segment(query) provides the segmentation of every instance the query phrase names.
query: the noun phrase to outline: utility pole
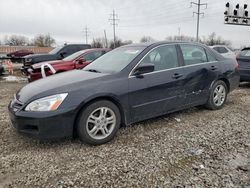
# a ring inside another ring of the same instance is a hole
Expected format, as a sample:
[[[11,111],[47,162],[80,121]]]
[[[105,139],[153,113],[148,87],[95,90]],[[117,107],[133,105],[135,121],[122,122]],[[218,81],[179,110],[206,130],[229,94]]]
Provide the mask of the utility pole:
[[[83,31],[85,35],[86,43],[87,45],[88,43],[89,32],[90,32],[87,26],[83,29],[85,30]]]
[[[111,18],[108,20],[111,21],[111,24],[113,27],[114,43],[114,49],[116,46],[116,28],[114,28],[118,25],[117,22],[119,21],[118,16],[119,15],[115,14],[115,10],[114,9],[111,15]]]
[[[178,39],[180,42],[181,38],[181,29],[182,28],[178,27]]]
[[[197,43],[199,40],[199,31],[200,19],[200,15],[203,15],[204,17],[204,12],[200,12],[201,5],[202,6],[206,6],[207,9],[207,3],[201,3],[200,0],[198,0],[198,3],[194,2],[191,2],[191,8],[192,6],[192,5],[196,5],[197,7],[197,12],[193,12],[193,16],[195,14],[197,14],[197,26],[196,39]]]
[[[108,48],[108,43],[107,39],[106,30],[104,30],[104,34],[105,42],[105,47]]]

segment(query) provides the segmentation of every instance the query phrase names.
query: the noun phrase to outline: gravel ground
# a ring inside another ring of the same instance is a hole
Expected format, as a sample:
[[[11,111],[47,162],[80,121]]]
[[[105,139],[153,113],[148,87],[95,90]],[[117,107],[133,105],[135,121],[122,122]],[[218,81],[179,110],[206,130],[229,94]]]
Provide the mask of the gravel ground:
[[[0,187],[120,187],[250,187],[250,94],[250,84],[244,84],[237,90],[231,93],[223,110],[215,111],[193,108],[143,122],[120,130],[117,137],[110,143],[96,147],[84,145],[78,140],[65,140],[43,143],[19,135],[11,128],[6,106],[14,93],[25,83],[12,83],[0,82]]]

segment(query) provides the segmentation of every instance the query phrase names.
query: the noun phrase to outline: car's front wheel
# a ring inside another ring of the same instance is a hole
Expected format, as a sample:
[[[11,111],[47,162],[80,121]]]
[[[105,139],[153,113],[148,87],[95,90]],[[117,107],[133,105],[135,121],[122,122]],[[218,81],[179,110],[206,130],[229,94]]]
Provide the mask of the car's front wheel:
[[[206,107],[212,110],[214,110],[221,109],[225,103],[227,98],[228,89],[226,83],[220,80],[214,83],[211,89],[210,95],[208,100],[206,104]]]
[[[119,110],[117,106],[113,103],[109,101],[105,100],[101,100],[93,103],[88,106],[84,109],[80,115],[77,126],[77,132],[79,137],[81,141],[88,144],[95,145],[103,144],[113,139],[119,128],[121,123],[121,118]]]

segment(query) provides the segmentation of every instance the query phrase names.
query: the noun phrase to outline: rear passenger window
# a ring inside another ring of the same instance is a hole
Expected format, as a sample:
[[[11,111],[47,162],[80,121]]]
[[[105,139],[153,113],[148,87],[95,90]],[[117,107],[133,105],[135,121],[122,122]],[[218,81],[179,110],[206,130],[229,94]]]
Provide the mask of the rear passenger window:
[[[201,47],[193,45],[180,45],[182,52],[185,64],[186,65],[193,65],[202,63],[207,62],[208,62],[207,57],[207,56],[204,49]]]
[[[217,61],[217,59],[213,56],[207,51],[206,50],[207,57],[209,62]]]
[[[173,68],[178,67],[178,61],[177,54],[175,46],[171,45],[165,45],[167,46],[163,46],[156,48],[144,57],[141,63],[145,64],[148,63],[154,64],[155,68],[155,71],[163,70]]]
[[[229,51],[224,47],[214,47],[214,51],[215,50],[220,53],[223,54],[224,53],[228,53]]]

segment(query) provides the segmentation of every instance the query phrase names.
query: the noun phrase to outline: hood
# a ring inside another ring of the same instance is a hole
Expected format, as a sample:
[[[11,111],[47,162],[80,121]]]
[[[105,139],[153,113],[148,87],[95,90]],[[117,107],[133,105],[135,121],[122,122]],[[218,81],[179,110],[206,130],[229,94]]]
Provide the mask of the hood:
[[[25,59],[31,59],[31,62],[32,64],[44,61],[57,60],[57,55],[55,54],[32,54],[34,55],[29,55],[25,56]]]
[[[95,73],[86,71],[78,70],[72,70],[74,71],[70,71],[60,74],[58,74],[42,79],[36,81],[26,85],[20,90],[19,91],[16,96],[19,101],[23,103],[25,103],[31,100],[37,99],[43,97],[64,92],[69,92],[85,85],[86,82],[86,84],[90,84],[94,82],[94,79],[97,79],[101,77],[107,76],[108,74],[99,73]]]
[[[37,69],[41,68],[42,65],[45,64],[55,65],[69,62],[67,61],[60,60],[56,60],[54,61],[46,61],[34,64],[33,66],[32,64],[33,69]]]

